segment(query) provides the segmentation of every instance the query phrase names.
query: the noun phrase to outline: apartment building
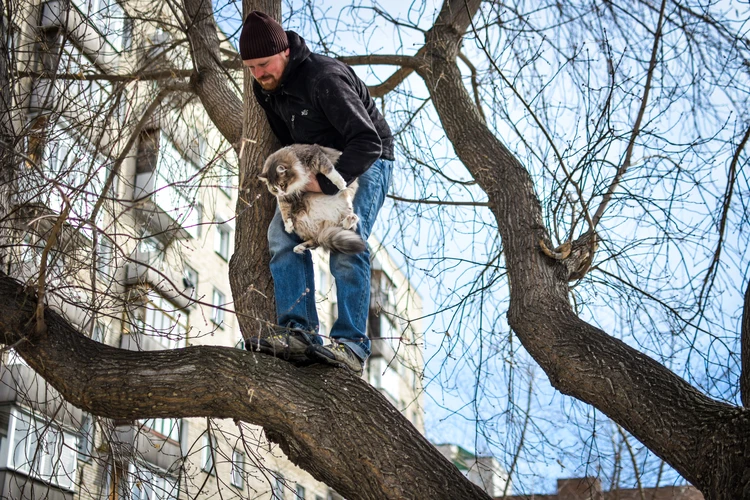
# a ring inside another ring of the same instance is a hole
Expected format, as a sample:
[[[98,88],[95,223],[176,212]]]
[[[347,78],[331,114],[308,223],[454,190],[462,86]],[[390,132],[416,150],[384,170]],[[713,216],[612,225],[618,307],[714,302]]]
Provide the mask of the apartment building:
[[[472,482],[481,488],[492,498],[512,494],[512,485],[508,473],[493,456],[479,455],[472,453],[460,446],[453,444],[443,443],[445,444],[436,444],[436,448],[449,460]]]
[[[179,92],[163,97],[155,83],[106,78],[146,68],[150,71],[182,69],[189,59],[184,43],[169,27],[175,25],[166,4],[122,4],[114,0],[30,1],[19,5],[12,19],[13,61],[17,74],[14,121],[24,137],[27,160],[20,170],[15,198],[12,275],[32,282],[37,276],[46,251],[48,303],[94,340],[132,351],[151,351],[195,345],[240,346],[241,334],[232,307],[227,267],[234,247],[234,215],[237,203],[236,154],[214,129],[196,100]],[[11,351],[6,351],[0,369],[0,498],[99,499],[255,498],[318,499],[338,498],[333,491],[287,461],[279,450],[268,444],[258,428],[229,421],[194,418],[114,421],[86,414],[65,401]],[[421,300],[384,247],[372,239],[373,280],[368,324],[374,351],[363,376],[423,431]],[[335,284],[327,271],[327,255],[315,253],[318,304],[323,331],[327,331],[336,315]],[[158,95],[161,103],[145,122],[136,124]],[[62,212],[68,214],[64,224],[55,230],[55,223]],[[54,232],[57,242],[44,250]]]
[[[644,499],[653,500],[703,500],[703,496],[698,489],[690,485],[631,488],[613,488],[607,491],[603,490],[600,479],[594,477],[579,477],[575,478],[562,478],[557,480],[556,494],[530,494],[506,496],[496,496],[495,499],[516,500],[640,500]]]

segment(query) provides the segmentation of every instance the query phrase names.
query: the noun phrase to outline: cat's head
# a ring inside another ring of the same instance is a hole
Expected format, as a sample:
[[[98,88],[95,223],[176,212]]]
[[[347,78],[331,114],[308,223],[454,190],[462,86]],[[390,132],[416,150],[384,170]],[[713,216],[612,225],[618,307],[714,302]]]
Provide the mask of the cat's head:
[[[287,148],[282,148],[269,156],[258,178],[266,184],[270,192],[275,196],[284,196],[300,192],[308,182],[306,170],[301,164],[296,154]]]

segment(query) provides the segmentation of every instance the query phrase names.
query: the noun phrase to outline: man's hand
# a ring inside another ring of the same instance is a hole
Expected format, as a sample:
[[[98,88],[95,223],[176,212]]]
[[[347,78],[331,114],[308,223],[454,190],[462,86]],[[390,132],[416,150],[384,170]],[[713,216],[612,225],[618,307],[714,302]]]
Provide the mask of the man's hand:
[[[322,191],[316,178],[316,177],[313,176],[304,188],[304,192],[309,192],[322,193]]]

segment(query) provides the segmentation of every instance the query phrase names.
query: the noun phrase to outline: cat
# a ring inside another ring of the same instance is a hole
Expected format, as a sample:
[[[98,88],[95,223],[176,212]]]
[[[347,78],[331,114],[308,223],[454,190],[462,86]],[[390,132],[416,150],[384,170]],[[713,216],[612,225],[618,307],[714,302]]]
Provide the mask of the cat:
[[[342,176],[335,169],[334,165],[341,155],[341,151],[317,145],[293,144],[277,151],[268,157],[259,178],[277,198],[285,229],[289,233],[294,232],[304,241],[293,249],[295,253],[301,254],[308,250],[319,246],[328,250],[348,254],[362,253],[367,247],[361,236],[355,232],[359,219],[353,210],[353,201],[357,188],[357,180],[348,186]],[[339,188],[339,192],[334,195],[302,191],[308,182],[318,173],[323,174]]]

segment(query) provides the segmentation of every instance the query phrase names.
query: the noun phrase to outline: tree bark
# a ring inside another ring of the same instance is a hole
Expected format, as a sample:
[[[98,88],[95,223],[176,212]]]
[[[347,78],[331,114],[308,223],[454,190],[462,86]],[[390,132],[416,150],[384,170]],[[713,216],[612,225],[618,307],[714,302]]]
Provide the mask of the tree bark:
[[[263,426],[269,439],[278,443],[290,460],[349,499],[403,499],[407,498],[462,499],[489,499],[481,489],[467,480],[455,466],[448,461],[376,390],[348,371],[319,365],[302,368],[266,355],[231,348],[203,346],[152,352],[136,352],[119,349],[93,341],[75,330],[61,317],[50,309],[45,310],[46,334],[36,335],[34,315],[36,297],[26,295],[23,285],[0,272],[0,343],[15,346],[18,353],[69,402],[84,410],[107,418],[129,420],[166,417],[203,417],[232,418]]]
[[[548,375],[553,386],[562,392],[592,405],[621,425],[701,490],[707,499],[750,498],[750,411],[712,400],[657,362],[578,318],[569,304],[567,280],[569,273],[564,265],[542,255],[538,245],[539,240],[549,241],[549,235],[543,223],[541,205],[535,194],[530,174],[485,125],[463,83],[456,59],[461,39],[480,2],[446,1],[435,24],[426,37],[426,56],[417,71],[426,83],[445,131],[459,158],[488,195],[490,208],[496,218],[503,243],[510,284],[509,323],[527,350]]]

